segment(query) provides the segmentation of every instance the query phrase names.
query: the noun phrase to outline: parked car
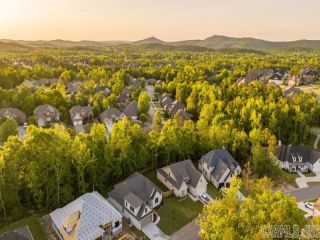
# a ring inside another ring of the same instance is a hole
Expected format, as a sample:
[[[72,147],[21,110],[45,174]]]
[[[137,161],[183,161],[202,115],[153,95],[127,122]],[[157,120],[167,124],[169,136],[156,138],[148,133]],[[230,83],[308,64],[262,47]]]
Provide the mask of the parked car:
[[[305,207],[310,209],[313,210],[314,208],[314,203],[310,202],[305,202]]]
[[[206,196],[207,195],[203,193],[203,194],[200,195],[199,198],[204,204],[208,204],[210,201],[210,199]]]

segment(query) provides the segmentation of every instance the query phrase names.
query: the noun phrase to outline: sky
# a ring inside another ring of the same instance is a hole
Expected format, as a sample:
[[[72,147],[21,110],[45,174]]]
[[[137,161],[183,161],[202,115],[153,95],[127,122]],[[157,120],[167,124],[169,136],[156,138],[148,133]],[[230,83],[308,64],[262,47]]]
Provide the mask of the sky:
[[[76,40],[99,40],[103,41],[112,40],[138,40],[153,36],[168,41],[173,41],[191,39],[202,39],[214,35],[224,35],[238,37],[253,37],[267,40],[286,41],[301,39],[320,39],[320,0],[0,0],[0,39],[31,40],[51,40],[55,39]]]

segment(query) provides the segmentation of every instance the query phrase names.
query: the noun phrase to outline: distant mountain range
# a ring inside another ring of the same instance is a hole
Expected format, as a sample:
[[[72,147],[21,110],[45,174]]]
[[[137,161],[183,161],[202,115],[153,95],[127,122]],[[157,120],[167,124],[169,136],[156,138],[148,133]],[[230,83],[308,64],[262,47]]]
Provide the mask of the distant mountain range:
[[[171,42],[163,41],[157,38],[152,37],[137,41],[75,41],[61,40],[41,41],[5,40],[0,40],[0,48],[4,48],[7,46],[12,48],[17,47],[21,48],[30,47],[52,47],[56,46],[63,47],[92,47],[115,46],[119,45],[124,46],[130,45],[135,46],[161,47],[165,49],[172,49],[178,47],[178,49],[184,49],[192,47],[195,49],[236,49],[263,50],[284,48],[283,49],[297,48],[308,49],[320,49],[320,40],[302,40],[283,42],[268,41],[252,38],[239,38],[215,35],[203,40],[191,40]]]

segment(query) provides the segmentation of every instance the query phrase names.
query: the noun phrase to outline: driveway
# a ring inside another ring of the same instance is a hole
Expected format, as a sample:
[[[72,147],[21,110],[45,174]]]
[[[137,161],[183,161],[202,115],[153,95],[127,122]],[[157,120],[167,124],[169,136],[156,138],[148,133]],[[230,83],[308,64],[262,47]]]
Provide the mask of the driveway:
[[[169,240],[169,237],[162,232],[157,226],[157,225],[153,223],[150,223],[148,224],[142,228],[142,231],[149,239],[154,240]]]
[[[85,130],[83,125],[75,125],[74,128],[76,133],[81,133],[79,132],[85,133]]]
[[[317,175],[313,177],[307,177],[300,172],[297,172],[300,177],[296,178],[296,182],[300,189],[301,188],[307,188],[308,186],[307,182],[320,182],[320,173],[314,173]]]
[[[21,140],[23,140],[26,134],[26,128],[25,128],[22,126],[18,126],[17,130],[18,132],[18,138]]]
[[[302,188],[285,193],[291,195],[295,197],[297,202],[299,202],[306,201],[311,199],[320,198],[320,186],[314,186],[310,187]]]
[[[299,202],[297,203],[298,207],[299,208],[306,213],[305,216],[305,218],[307,218],[311,216],[313,216],[313,211],[310,209],[305,207],[305,203],[303,202]]]
[[[193,220],[193,221],[189,223],[183,227],[172,235],[171,234],[170,240],[200,240],[199,236],[198,238],[198,233],[200,230],[199,226],[196,224],[196,220]]]

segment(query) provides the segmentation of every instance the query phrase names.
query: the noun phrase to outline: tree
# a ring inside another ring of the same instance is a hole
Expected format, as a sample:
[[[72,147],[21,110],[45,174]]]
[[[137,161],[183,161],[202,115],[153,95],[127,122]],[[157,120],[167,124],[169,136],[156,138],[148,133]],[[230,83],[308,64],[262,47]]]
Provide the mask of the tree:
[[[144,114],[148,113],[150,106],[149,100],[150,102],[149,96],[147,92],[141,92],[138,99],[138,110],[140,114]]]
[[[2,141],[6,141],[9,136],[17,135],[18,134],[17,127],[18,127],[17,122],[13,119],[9,119],[7,120],[1,124],[0,129],[0,138]]]
[[[237,193],[241,187],[242,181],[233,177],[229,188],[224,190],[225,194],[223,198],[214,201],[205,206],[197,222],[200,227],[199,235],[201,239],[207,240],[216,239],[232,239],[236,240],[241,239],[265,239],[264,231],[266,226],[283,225],[296,225],[301,228],[305,223],[304,215],[299,209],[294,198],[284,194],[279,191],[273,193],[270,188],[270,181],[263,179],[256,182],[255,187],[256,191],[251,193],[243,202],[237,197]]]

